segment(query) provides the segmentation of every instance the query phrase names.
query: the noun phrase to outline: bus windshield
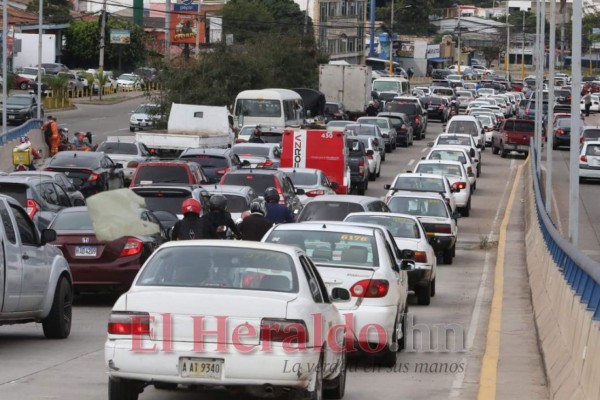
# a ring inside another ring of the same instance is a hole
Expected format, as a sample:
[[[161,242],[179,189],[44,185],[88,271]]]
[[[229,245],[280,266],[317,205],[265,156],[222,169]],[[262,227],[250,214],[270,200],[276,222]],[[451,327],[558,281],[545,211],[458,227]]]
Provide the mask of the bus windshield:
[[[281,101],[277,100],[244,99],[238,99],[236,106],[235,115],[239,115],[255,117],[281,117],[282,113],[281,106]]]

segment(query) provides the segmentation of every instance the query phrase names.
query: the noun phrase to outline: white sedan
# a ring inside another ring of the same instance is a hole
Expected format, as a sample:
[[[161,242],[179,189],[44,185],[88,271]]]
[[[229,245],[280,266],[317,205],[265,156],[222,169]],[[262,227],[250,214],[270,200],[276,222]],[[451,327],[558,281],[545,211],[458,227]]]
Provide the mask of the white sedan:
[[[468,178],[471,185],[472,192],[476,191],[477,177],[477,165],[470,155],[470,152],[465,149],[458,146],[448,146],[442,145],[433,147],[431,151],[425,159],[428,160],[439,160],[460,161],[464,166],[467,172]]]
[[[402,173],[397,175],[391,185],[387,184],[383,188],[389,191],[384,198],[386,202],[390,198],[395,194],[399,192],[431,192],[441,194],[451,209],[453,214],[456,210],[456,201],[454,195],[454,191],[448,179],[442,175],[418,173]]]
[[[157,387],[175,389],[177,385],[240,388],[262,397],[277,396],[291,390],[302,392],[310,399],[321,399],[323,395],[338,398],[343,398],[345,387],[345,327],[342,317],[332,301],[351,301],[348,290],[338,287],[328,293],[313,262],[298,248],[264,243],[199,240],[166,243],[153,253],[138,274],[130,290],[118,299],[109,318],[105,355],[109,378],[109,400],[136,400],[146,384],[153,384]]]
[[[469,217],[471,208],[471,186],[465,168],[460,162],[456,161],[428,160],[421,160],[416,166],[414,172],[419,173],[437,174],[445,176],[450,182],[457,208],[459,208],[462,216]]]
[[[399,263],[380,227],[370,227],[354,226],[348,223],[322,222],[304,222],[292,224],[281,224],[274,227],[262,238],[265,242],[293,244],[306,251],[316,265],[319,272],[329,290],[340,288],[349,289],[351,296],[350,302],[336,303],[337,307],[352,326],[347,332],[348,351],[361,350],[365,353],[378,354],[384,366],[393,366],[396,362],[396,352],[403,347],[405,327],[404,319],[407,309],[408,284],[407,271],[414,268],[414,261],[404,260]]]
[[[435,296],[436,275],[437,267],[437,260],[434,249],[430,244],[425,231],[418,219],[412,215],[382,212],[361,212],[359,213],[351,213],[345,218],[344,222],[349,222],[361,224],[363,223],[379,225],[386,227],[392,235],[396,244],[399,249],[412,251],[415,264],[414,270],[408,271],[408,281],[409,289],[415,293],[418,299],[420,305],[430,305],[430,297]]]

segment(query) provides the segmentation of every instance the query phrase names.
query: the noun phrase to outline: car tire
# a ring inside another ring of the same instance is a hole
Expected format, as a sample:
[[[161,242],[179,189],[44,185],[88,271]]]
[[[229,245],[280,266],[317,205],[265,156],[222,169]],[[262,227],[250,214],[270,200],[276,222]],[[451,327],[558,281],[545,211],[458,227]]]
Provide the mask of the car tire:
[[[443,263],[447,265],[452,265],[453,263],[453,248],[451,248],[443,251]]]
[[[73,291],[71,284],[67,278],[64,276],[59,279],[57,284],[51,309],[47,317],[42,321],[43,331],[46,338],[53,339],[63,339],[68,337],[71,331],[72,313]]]
[[[409,146],[409,144],[408,137],[403,145],[403,147],[408,148]]]
[[[129,127],[130,132],[134,132],[135,130],[135,128],[133,127]]]
[[[419,287],[416,294],[417,294],[417,301],[419,305],[430,305],[431,297],[431,282],[429,282],[427,286],[423,287]]]
[[[141,390],[141,384],[135,381],[127,379],[119,379],[109,378],[108,391],[108,400],[138,400],[138,397]]]
[[[482,167],[478,166],[477,171],[477,177],[479,178],[481,174],[481,168]]]
[[[29,85],[25,82],[22,82],[19,86],[20,89],[23,90],[27,90],[28,86]]]
[[[356,188],[358,196],[359,195],[364,195],[365,193],[366,188],[363,186]]]
[[[403,312],[402,319],[402,326],[401,328],[402,336],[401,338],[397,340],[398,347],[398,351],[401,351],[405,349],[406,345],[406,322],[409,309],[408,301],[407,301]]]
[[[304,396],[300,397],[309,400],[323,400],[323,356],[319,360],[319,364],[316,369],[314,378],[315,380],[315,389],[312,391],[305,390],[302,394]]]
[[[585,183],[586,179],[582,177],[579,177],[579,182],[580,184]]]
[[[384,349],[379,353],[379,362],[382,366],[390,368],[395,366],[397,361],[397,357],[395,349],[398,347],[395,344],[391,346],[386,345]],[[396,341],[396,337],[392,340]]]
[[[384,152],[381,157],[381,161],[384,162],[386,159],[385,152]]]
[[[463,217],[469,217],[470,215],[471,203],[471,199],[470,196],[466,206],[462,208],[461,213]]]
[[[153,385],[156,389],[161,390],[176,390],[178,386],[179,385],[175,383],[159,382],[154,382]]]
[[[387,153],[391,153],[392,149],[392,147],[391,142],[390,144],[385,146],[385,152]]]
[[[120,180],[120,184],[119,188],[125,188],[125,181],[124,176],[121,176]]]
[[[431,297],[435,297],[436,291],[436,279],[434,278],[431,282]]]
[[[344,341],[342,349],[342,356],[340,368],[340,374],[335,378],[331,380],[324,382],[323,397],[331,399],[342,399],[345,394],[347,367],[346,369],[347,361],[346,345]]]
[[[499,153],[499,148],[495,146],[492,143],[492,154],[496,154],[495,155]]]
[[[380,177],[381,170],[381,166],[380,164],[378,171],[376,173],[376,177]]]
[[[373,174],[369,173],[369,181],[375,181],[376,179],[376,173],[374,172]]]
[[[508,151],[504,150],[502,147],[500,150],[500,157],[502,158],[506,158],[508,154]]]

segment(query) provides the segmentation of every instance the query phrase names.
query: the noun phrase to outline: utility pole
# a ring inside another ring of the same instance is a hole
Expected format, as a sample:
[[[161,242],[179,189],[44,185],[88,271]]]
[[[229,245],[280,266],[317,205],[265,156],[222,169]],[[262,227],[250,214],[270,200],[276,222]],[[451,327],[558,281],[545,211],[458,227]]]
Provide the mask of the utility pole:
[[[560,38],[561,46],[560,52],[561,64],[564,69],[565,59],[565,35],[566,13],[566,4],[565,2],[561,0],[561,27],[560,31],[561,39]]]
[[[375,0],[371,0],[370,3],[370,40],[369,57],[374,57],[375,55],[375,45],[374,41],[375,31],[375,8],[376,4]]]
[[[461,75],[461,60],[462,56],[461,37],[461,9],[459,4],[457,4],[458,16],[458,25],[457,23],[458,29],[458,64],[457,71],[458,75]]]
[[[304,26],[304,34],[307,35],[308,33],[308,23],[309,5],[309,1],[311,0],[306,0],[306,8]]]
[[[505,60],[506,78],[509,79],[510,75],[510,70],[509,66],[510,62],[509,57],[510,59],[510,36],[509,15],[509,6],[508,8],[509,3],[510,2],[506,1],[506,20],[507,38]]]
[[[525,78],[525,63],[524,59],[525,55],[525,12],[522,12],[523,19],[522,28],[522,47],[521,68],[521,79],[524,80]]]
[[[548,103],[550,108],[554,103],[555,98],[554,91],[554,77],[555,73],[556,45],[556,0],[550,0],[550,28],[549,51],[549,78],[550,82]],[[553,138],[554,135],[548,132],[547,136],[548,138],[546,146],[546,172],[545,195],[545,208],[547,213],[551,216],[552,192],[552,186]],[[549,109],[549,117],[552,113]]]
[[[200,34],[201,14],[201,0],[198,0],[198,7],[197,24],[197,28],[195,44],[195,50],[196,58],[199,59],[200,45]]]
[[[394,75],[393,60],[393,37],[394,31],[393,27],[394,23],[394,0],[392,0],[391,11],[391,21],[389,39],[389,75],[392,76]]]
[[[540,78],[540,46],[541,48],[540,39],[541,13],[540,0],[536,0],[536,27],[535,64],[536,68],[535,72],[536,80],[535,97],[536,95],[535,108],[535,132],[534,136],[535,138],[534,143],[536,151],[538,150],[537,144],[541,142],[541,114],[540,87],[543,87],[543,76]],[[536,164],[536,170],[535,172],[538,177],[540,176],[540,166]],[[537,153],[536,156],[536,161],[537,159]]]
[[[543,104],[544,82],[545,58],[545,15],[546,17],[545,8],[545,0],[541,0],[540,15],[540,61],[538,62],[540,65],[540,85],[538,89],[538,96],[535,103],[539,105],[539,114],[536,115],[536,119],[539,115],[539,123],[538,127],[539,131],[539,140],[536,145],[537,149],[536,155],[537,157],[538,177],[541,177],[541,160],[542,152],[543,130]],[[549,103],[548,110],[549,117],[552,115],[552,107]]]
[[[8,15],[7,11],[8,7],[8,0],[3,0],[3,11],[2,34],[2,74],[4,81],[2,85],[2,89],[3,99],[7,99],[7,81],[8,77],[7,70],[7,63],[8,41]],[[2,118],[3,132],[6,133],[7,123],[7,110],[6,101],[2,101]]]
[[[104,57],[105,41],[106,19],[106,12],[107,0],[103,0],[103,5],[102,12],[100,38],[99,61],[99,69],[104,67]]]
[[[569,241],[576,247],[578,246],[579,226],[579,140],[581,129],[580,113],[575,111],[580,109],[581,66],[581,58],[582,24],[578,23],[574,23],[572,29],[572,39],[571,62],[572,80],[571,85],[572,89],[571,106],[572,112],[571,117],[570,152],[570,160],[569,173],[570,177],[569,192]],[[582,21],[582,0],[573,0],[573,21]]]
[[[167,64],[170,64],[170,54],[171,40],[170,36],[171,32],[171,0],[166,0],[165,3],[165,60]]]
[[[40,119],[42,118],[41,109],[42,98],[41,94],[42,88],[42,76],[41,72],[42,64],[42,58],[43,36],[43,0],[39,0],[38,21],[38,59],[37,82],[37,118]]]

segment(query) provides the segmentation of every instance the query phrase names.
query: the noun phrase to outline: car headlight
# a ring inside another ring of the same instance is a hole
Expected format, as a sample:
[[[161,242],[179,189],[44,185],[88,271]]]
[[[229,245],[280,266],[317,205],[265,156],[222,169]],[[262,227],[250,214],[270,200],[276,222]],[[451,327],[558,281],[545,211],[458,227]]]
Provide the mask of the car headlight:
[[[130,119],[130,123],[134,124],[137,123],[137,118],[136,120],[135,116],[131,116]]]

